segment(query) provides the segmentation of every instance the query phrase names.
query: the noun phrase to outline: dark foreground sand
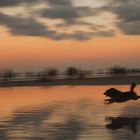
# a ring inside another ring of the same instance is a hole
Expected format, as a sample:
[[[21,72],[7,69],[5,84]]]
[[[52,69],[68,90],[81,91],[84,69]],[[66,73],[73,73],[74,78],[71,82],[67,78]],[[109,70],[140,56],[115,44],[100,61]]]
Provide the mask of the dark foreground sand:
[[[88,86],[89,85],[127,85],[132,83],[133,82],[137,82],[135,83],[140,84],[140,76],[117,76],[113,77],[99,77],[83,79],[61,79],[53,80],[45,82],[37,81],[33,80],[35,81],[18,81],[0,82],[0,88],[9,87],[17,87],[22,86],[20,87],[27,86],[25,87],[30,86],[63,86],[67,85],[71,86],[82,85]]]

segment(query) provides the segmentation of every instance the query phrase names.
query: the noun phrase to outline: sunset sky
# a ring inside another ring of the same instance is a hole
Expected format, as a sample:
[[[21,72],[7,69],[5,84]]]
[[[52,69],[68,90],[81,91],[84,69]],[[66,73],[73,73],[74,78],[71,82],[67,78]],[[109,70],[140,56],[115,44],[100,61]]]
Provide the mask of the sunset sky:
[[[1,39],[0,44],[0,69],[7,68],[12,68],[16,70],[35,70],[47,67],[56,67],[60,69],[70,66],[76,66],[84,69],[107,68],[116,65],[140,68],[140,35],[140,0],[0,0],[0,35]]]

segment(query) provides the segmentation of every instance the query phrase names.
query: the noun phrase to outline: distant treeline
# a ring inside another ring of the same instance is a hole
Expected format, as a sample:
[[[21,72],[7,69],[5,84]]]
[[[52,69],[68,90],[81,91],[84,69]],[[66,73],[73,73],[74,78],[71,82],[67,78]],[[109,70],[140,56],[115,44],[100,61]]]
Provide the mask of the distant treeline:
[[[114,75],[119,74],[129,74],[140,73],[140,69],[131,69],[124,67],[116,66],[109,69],[109,71],[110,74],[116,74]]]
[[[129,74],[132,75],[136,74],[140,74],[140,69],[132,69],[124,67],[116,66],[115,66],[105,70],[99,69],[101,70],[82,70],[78,68],[74,67],[68,67],[65,71],[61,72],[57,69],[55,68],[51,68],[45,69],[41,71],[35,72],[26,72],[22,73],[16,72],[15,71],[11,69],[7,69],[0,72],[0,81],[9,81],[30,80],[34,80],[47,81],[57,79],[77,79],[92,78],[96,77],[111,76],[125,75]]]

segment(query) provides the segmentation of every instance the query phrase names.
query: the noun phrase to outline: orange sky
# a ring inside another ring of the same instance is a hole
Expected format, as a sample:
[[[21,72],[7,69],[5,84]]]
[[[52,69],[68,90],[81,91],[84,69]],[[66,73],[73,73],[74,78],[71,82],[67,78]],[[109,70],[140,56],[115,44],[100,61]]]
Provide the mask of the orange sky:
[[[139,61],[140,57],[139,54],[140,50],[139,43],[140,45],[140,40],[139,36],[129,36],[119,35],[115,37],[109,37],[103,38],[99,37],[86,41],[74,41],[70,40],[62,41],[53,41],[49,39],[45,38],[33,37],[14,37],[3,32],[2,39],[0,43],[1,47],[0,48],[0,60],[1,68],[7,68],[11,67],[13,68],[23,70],[21,69],[30,70],[36,68],[38,69],[46,67],[58,67],[58,68],[70,66],[72,65],[84,68],[84,67],[89,68],[98,68],[109,67],[114,65],[118,65],[134,67],[140,67]]]

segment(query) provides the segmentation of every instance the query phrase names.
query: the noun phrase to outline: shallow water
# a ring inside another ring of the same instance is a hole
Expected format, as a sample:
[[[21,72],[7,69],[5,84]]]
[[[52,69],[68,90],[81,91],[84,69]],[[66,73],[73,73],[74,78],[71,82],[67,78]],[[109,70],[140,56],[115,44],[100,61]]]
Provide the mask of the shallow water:
[[[140,134],[140,100],[133,101],[129,101],[122,103],[115,103],[108,105],[104,104],[104,100],[105,98],[103,94],[110,86],[64,86],[60,87],[48,87],[14,88],[10,88],[0,89],[0,140],[119,140],[139,140]],[[130,86],[113,86],[114,87],[123,91],[128,90]],[[136,89],[137,93],[140,94],[140,88],[139,85]]]

